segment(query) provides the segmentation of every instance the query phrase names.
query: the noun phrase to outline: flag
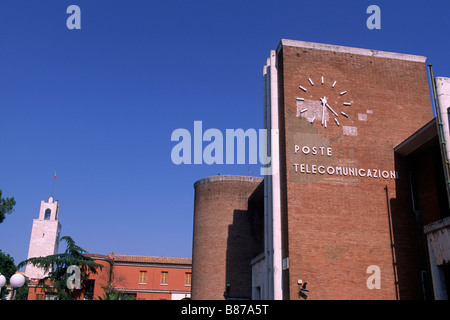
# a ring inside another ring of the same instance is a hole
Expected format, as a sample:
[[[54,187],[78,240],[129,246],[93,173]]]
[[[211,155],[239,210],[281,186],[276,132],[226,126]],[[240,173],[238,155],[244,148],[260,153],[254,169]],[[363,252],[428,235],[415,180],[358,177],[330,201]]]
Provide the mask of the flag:
[[[56,173],[56,169],[54,172],[54,178],[56,181],[57,178]]]

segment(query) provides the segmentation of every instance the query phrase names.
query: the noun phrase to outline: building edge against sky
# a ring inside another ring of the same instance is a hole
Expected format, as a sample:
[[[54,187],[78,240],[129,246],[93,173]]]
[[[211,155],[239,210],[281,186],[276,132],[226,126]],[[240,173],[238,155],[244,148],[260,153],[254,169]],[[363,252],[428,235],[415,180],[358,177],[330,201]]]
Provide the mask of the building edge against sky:
[[[272,174],[263,177],[217,176],[200,179],[195,183],[194,220],[192,262],[192,299],[416,299],[421,298],[448,299],[450,251],[450,226],[448,188],[448,151],[445,144],[449,141],[450,78],[436,77],[437,118],[433,118],[425,61],[425,57],[283,39],[276,50],[272,50],[263,69],[264,103],[264,127],[276,133],[268,136]],[[58,221],[59,203],[52,198],[42,202],[38,219],[34,220],[28,258],[57,253],[61,226]],[[136,286],[123,286],[123,291],[161,298],[162,288],[139,289],[138,273],[126,271],[126,278],[136,278]],[[142,267],[148,263],[157,268],[154,261],[137,261],[135,256],[122,255],[123,266]],[[31,279],[41,279],[45,274],[28,266],[24,274]],[[178,298],[188,297],[190,285],[173,291]],[[190,274],[189,263],[183,262],[180,275]],[[374,277],[368,270],[381,270],[380,280]],[[322,147],[330,153],[317,154]]]
[[[265,129],[276,129],[278,135],[267,143],[271,151],[273,175],[265,175],[263,181],[233,176],[204,178],[195,183],[192,299],[228,299],[232,298],[283,299],[446,299],[449,280],[449,194],[440,192],[447,182],[445,143],[448,139],[448,115],[450,88],[448,78],[436,77],[437,105],[442,115],[434,120],[425,57],[420,56],[283,39],[276,50],[272,50],[263,69]],[[331,149],[334,155],[312,158],[312,146]],[[241,274],[233,273],[233,252],[239,251]],[[242,238],[248,238],[249,248],[235,248]],[[209,242],[214,253],[198,249]],[[412,176],[421,182],[412,193]],[[381,270],[381,279],[375,279],[370,270]],[[420,203],[421,210],[412,211],[411,202]],[[422,155],[439,154],[443,150],[442,157],[430,159]],[[432,168],[431,175],[422,175],[423,168]],[[224,229],[212,232],[208,225]],[[311,291],[301,290],[306,281]],[[235,230],[246,230],[247,234],[236,234]]]

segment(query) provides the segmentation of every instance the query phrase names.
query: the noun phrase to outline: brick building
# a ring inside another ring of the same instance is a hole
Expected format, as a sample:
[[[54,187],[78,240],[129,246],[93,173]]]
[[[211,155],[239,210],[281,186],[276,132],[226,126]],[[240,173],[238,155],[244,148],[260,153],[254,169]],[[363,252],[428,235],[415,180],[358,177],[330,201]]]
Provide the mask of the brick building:
[[[86,254],[104,267],[96,274],[91,274],[86,288],[74,291],[75,299],[96,300],[102,298],[106,288],[111,287],[120,292],[139,300],[176,300],[190,298],[192,258],[161,257],[115,254],[106,255]],[[32,230],[30,240],[28,258],[48,256],[58,253],[58,247],[60,239],[61,225],[58,219],[59,213],[59,204],[51,196],[48,201],[41,201],[38,219],[33,220]],[[28,300],[51,300],[56,297],[45,293],[37,285],[39,280],[49,275],[41,268],[28,264],[24,273],[29,287]]]
[[[260,178],[250,177],[220,176],[201,179],[195,183],[192,299],[254,298],[258,299],[446,299],[449,285],[450,236],[447,157],[444,141],[448,141],[448,109],[450,105],[450,82],[445,78],[432,78],[438,92],[434,95],[438,118],[434,117],[425,57],[419,56],[282,39],[277,49],[272,51],[263,70],[265,128],[274,132],[268,142],[272,173]]]
[[[193,274],[193,281],[196,285],[192,289],[192,295],[199,299],[223,299],[227,283],[233,283],[232,287],[228,288],[228,294],[234,297],[248,297],[251,293],[251,269],[248,268],[250,260],[264,249],[261,245],[262,237],[262,228],[256,221],[263,221],[257,217],[258,212],[249,209],[249,198],[254,194],[262,195],[260,186],[263,178],[251,177],[223,176],[222,175],[198,180],[195,184],[195,202],[193,252],[192,256]]]
[[[89,282],[84,290],[74,291],[77,300],[93,300],[104,299],[105,288],[111,287],[120,292],[126,294],[133,299],[140,300],[178,300],[190,298],[191,276],[191,258],[185,258],[161,257],[115,254],[106,255],[86,254],[104,267],[95,274],[89,275]],[[36,281],[31,281],[27,284],[30,287],[28,300],[39,300],[52,299],[51,295],[46,296],[38,287],[35,291]]]

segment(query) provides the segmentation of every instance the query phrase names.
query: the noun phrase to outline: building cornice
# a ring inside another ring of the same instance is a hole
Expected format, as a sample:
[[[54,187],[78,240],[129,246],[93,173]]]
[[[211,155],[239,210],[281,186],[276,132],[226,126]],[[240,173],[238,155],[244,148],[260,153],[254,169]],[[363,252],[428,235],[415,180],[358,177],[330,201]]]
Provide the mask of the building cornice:
[[[221,181],[232,181],[255,182],[259,182],[264,181],[262,177],[245,176],[229,175],[219,175],[215,176],[212,176],[200,179],[194,183],[194,188],[195,188],[200,185],[205,183]]]
[[[343,46],[310,42],[286,39],[282,39],[279,44],[277,50],[277,54],[283,46],[295,47],[309,49],[328,51],[351,54],[357,55],[368,56],[400,60],[416,62],[425,63],[427,58],[423,56],[391,52],[360,48]]]
[[[164,264],[150,263],[130,262],[120,262],[114,261],[114,265],[117,266],[126,266],[145,267],[151,267],[166,268],[185,269],[191,269],[193,265],[185,264]]]

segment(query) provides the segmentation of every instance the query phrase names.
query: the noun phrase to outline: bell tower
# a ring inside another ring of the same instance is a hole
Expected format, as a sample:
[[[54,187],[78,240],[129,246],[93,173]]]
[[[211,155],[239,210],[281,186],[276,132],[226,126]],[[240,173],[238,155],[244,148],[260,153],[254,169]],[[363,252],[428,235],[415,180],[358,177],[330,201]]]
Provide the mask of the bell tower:
[[[28,258],[39,257],[44,257],[58,253],[58,247],[60,238],[61,226],[58,220],[59,206],[58,201],[55,201],[51,196],[47,202],[41,200],[40,210],[38,219],[34,219],[33,222],[31,235],[28,254]],[[27,264],[25,272],[25,276],[31,279],[43,279],[47,274],[45,270],[32,266],[34,265]]]

